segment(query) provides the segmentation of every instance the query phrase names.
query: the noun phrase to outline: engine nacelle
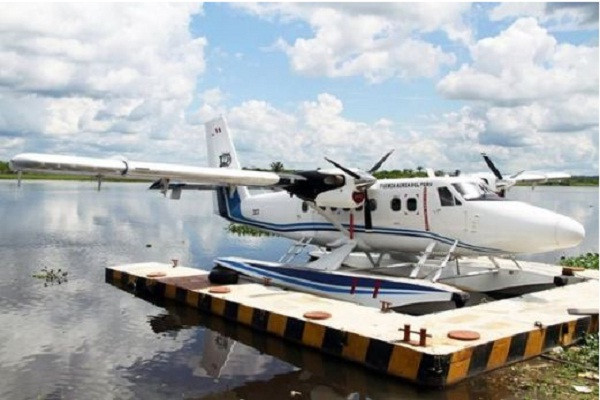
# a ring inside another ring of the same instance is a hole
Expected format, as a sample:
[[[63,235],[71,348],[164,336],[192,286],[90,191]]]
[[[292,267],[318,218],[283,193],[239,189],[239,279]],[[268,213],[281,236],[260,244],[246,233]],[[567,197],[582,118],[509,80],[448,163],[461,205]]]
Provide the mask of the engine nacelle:
[[[315,205],[323,207],[352,208],[356,208],[362,205],[365,199],[365,193],[356,189],[356,186],[351,183],[347,182],[344,186],[326,191],[318,194],[315,198]]]

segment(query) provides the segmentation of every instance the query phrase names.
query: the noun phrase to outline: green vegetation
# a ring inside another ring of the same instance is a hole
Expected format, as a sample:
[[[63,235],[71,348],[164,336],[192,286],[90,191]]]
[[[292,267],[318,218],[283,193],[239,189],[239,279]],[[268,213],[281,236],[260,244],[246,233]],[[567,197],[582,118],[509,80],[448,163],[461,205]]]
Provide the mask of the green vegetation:
[[[275,161],[270,164],[271,170],[275,172],[282,172],[285,170],[284,165],[283,163],[279,161]]]
[[[598,399],[599,393],[599,346],[598,333],[587,334],[577,345],[568,348],[557,347],[549,354],[545,354],[530,361],[516,364],[508,368],[504,368],[492,373],[493,377],[489,377],[500,390],[505,390],[509,387],[512,397],[526,399],[548,399],[552,400],[573,399]],[[598,253],[588,253],[577,257],[561,258],[560,265],[577,266],[593,269],[598,269]]]
[[[598,334],[590,334],[585,337],[579,345],[568,348],[557,347],[550,355],[543,355],[531,361],[517,364],[494,372],[487,379],[492,381],[501,390],[510,390],[511,398],[560,400],[565,399],[598,399],[599,392],[598,385]]]
[[[3,174],[12,173],[10,170],[7,162],[0,161],[0,174]]]
[[[226,229],[228,233],[236,234],[238,236],[253,236],[257,237],[264,236],[276,236],[270,232],[266,232],[251,226],[244,225],[232,223],[230,223]]]
[[[45,280],[44,285],[45,287],[56,283],[60,285],[62,283],[68,281],[67,276],[68,272],[60,270],[60,268],[56,270],[52,269],[48,270],[45,266],[40,272],[32,275],[35,278],[41,279]]]
[[[599,176],[572,176],[571,178],[560,181],[554,182],[547,182],[539,185],[544,186],[599,186]]]
[[[420,170],[419,167],[416,171],[411,169],[395,170],[384,170],[376,172],[372,175],[379,179],[396,179],[405,178],[422,177],[426,177],[427,173],[421,168]]]
[[[577,267],[581,267],[587,269],[599,269],[599,254],[597,253],[588,252],[586,254],[578,256],[565,258],[561,256],[560,265],[564,266]]]

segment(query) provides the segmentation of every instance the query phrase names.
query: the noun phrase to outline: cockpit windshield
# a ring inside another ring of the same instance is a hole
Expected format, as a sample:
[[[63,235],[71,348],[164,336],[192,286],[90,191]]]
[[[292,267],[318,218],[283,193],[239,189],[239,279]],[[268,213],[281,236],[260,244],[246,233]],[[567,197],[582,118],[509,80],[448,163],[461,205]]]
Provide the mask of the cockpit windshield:
[[[502,200],[502,198],[492,191],[487,187],[485,185],[472,182],[462,182],[458,183],[453,183],[452,185],[461,195],[466,201],[481,200]]]

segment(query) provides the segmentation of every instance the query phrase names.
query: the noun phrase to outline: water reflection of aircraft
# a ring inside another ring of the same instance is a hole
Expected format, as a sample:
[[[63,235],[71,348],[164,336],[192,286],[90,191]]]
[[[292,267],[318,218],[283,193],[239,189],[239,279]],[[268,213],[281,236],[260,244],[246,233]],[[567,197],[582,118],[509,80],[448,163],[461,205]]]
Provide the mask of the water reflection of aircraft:
[[[404,270],[404,276],[392,284],[377,287],[381,292],[401,296],[413,291],[420,295],[441,290],[452,295],[456,290],[438,287],[432,289],[429,284],[415,288],[415,278],[428,278],[432,283],[443,277],[442,273],[451,258],[476,255],[500,256],[551,251],[576,246],[584,238],[584,229],[580,223],[563,215],[525,203],[501,198],[477,177],[460,176],[378,180],[372,174],[379,169],[391,153],[387,153],[369,171],[348,168],[334,161],[327,159],[335,168],[282,173],[242,170],[225,120],[220,117],[205,124],[209,167],[205,167],[43,154],[19,154],[9,162],[13,171],[42,171],[97,176],[100,182],[102,177],[122,177],[155,181],[151,187],[166,193],[171,190],[171,198],[179,199],[183,190],[214,190],[214,210],[223,218],[297,240],[298,245],[291,255],[308,243],[334,249],[306,267],[312,271],[319,271],[328,286],[319,283],[318,291],[331,294],[339,290],[341,284],[347,292],[348,277],[339,277],[336,273],[353,252],[363,252],[371,267],[379,267],[384,258],[395,260],[407,254],[422,254],[419,262]],[[280,189],[272,193],[250,194],[249,187]],[[442,257],[441,263],[428,268],[426,262],[431,255]],[[357,282],[352,293],[373,292],[373,287],[364,288]],[[270,278],[267,264],[263,264],[261,275]],[[295,279],[296,284],[306,278],[278,276],[283,280]],[[313,283],[301,285],[304,290],[316,289]],[[244,273],[249,273],[257,265],[246,265]],[[401,279],[412,280],[410,284]]]
[[[226,378],[241,383],[250,377],[271,376],[275,374],[287,372],[298,369],[283,362],[279,362],[276,358],[268,354],[264,354],[248,344],[242,343],[223,333],[227,331],[225,326],[214,319],[200,318],[197,312],[192,312],[188,309],[167,304],[168,313],[156,315],[149,317],[149,323],[154,333],[161,334],[169,334],[175,336],[181,329],[188,329],[198,325],[203,327],[202,342],[203,343],[201,352],[191,354],[187,364],[191,367],[193,375],[201,377],[208,376],[215,379]],[[235,330],[228,333],[235,334]],[[242,332],[244,328],[239,328]]]
[[[168,313],[149,318],[154,333],[187,328],[203,330],[201,342],[198,346],[191,346],[177,356],[173,363],[182,362],[189,367],[189,376],[183,371],[177,375],[178,385],[183,378],[185,382],[181,389],[189,393],[187,398],[195,398],[192,393],[201,392],[200,399],[283,399],[288,398],[309,399],[410,399],[417,398],[425,400],[442,399],[469,399],[486,392],[483,388],[487,380],[480,381],[476,391],[469,388],[467,383],[461,383],[443,392],[433,389],[415,387],[379,374],[365,372],[364,368],[357,364],[348,364],[334,357],[310,350],[291,346],[276,337],[262,335],[243,325],[235,325],[216,317],[199,313],[195,310],[172,303],[166,305]],[[212,394],[204,393],[201,387],[203,381],[198,381],[193,377],[209,377],[219,381],[211,389]],[[152,322],[159,320],[158,324]]]

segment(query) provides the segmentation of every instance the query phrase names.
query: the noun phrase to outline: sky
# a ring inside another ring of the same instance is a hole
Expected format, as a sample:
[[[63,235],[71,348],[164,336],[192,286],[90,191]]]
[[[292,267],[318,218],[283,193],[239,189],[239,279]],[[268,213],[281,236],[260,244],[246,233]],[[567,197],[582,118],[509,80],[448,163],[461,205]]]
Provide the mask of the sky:
[[[598,3],[356,3],[52,4],[3,4],[0,22],[0,159],[6,160],[23,151],[206,165],[204,122],[221,115],[227,118],[242,166],[267,168],[272,161],[282,161],[287,169],[326,168],[325,155],[352,168],[370,168],[386,151],[395,150],[383,169],[426,168],[474,172],[487,170],[480,153],[487,152],[504,174],[526,170],[564,171],[577,175],[598,175],[599,96]]]

